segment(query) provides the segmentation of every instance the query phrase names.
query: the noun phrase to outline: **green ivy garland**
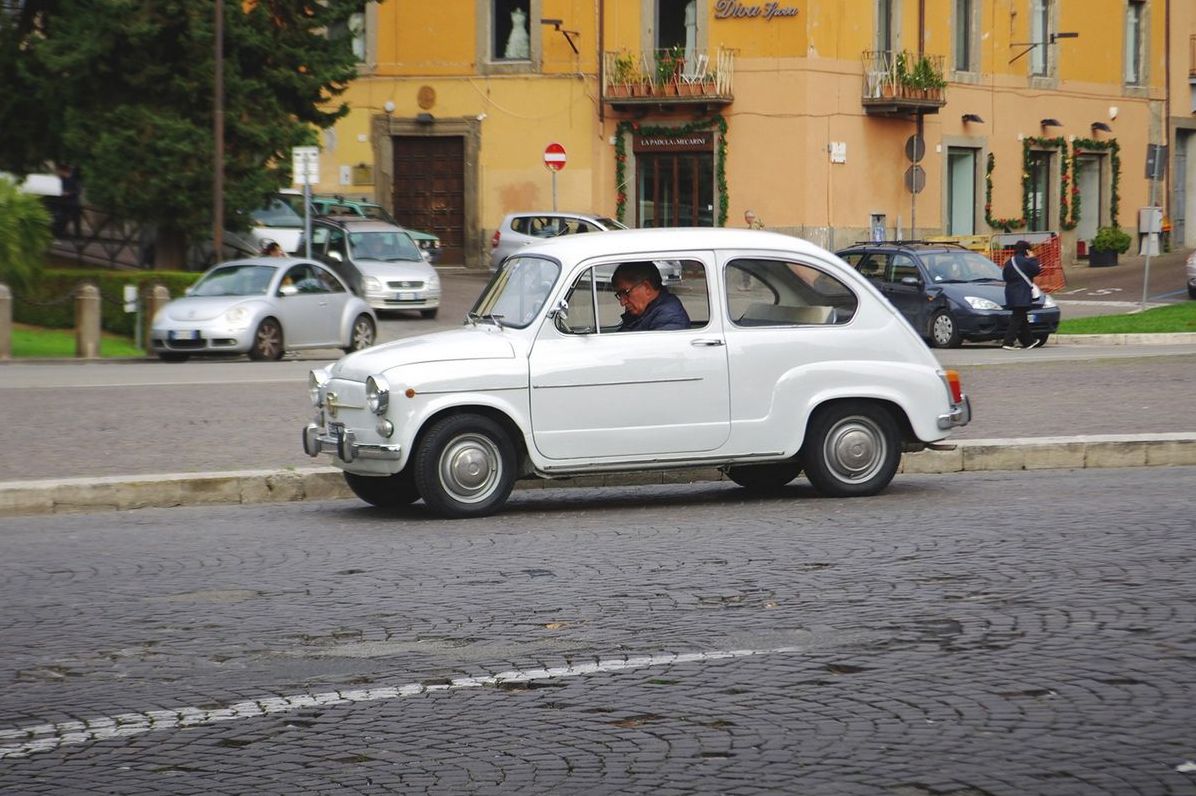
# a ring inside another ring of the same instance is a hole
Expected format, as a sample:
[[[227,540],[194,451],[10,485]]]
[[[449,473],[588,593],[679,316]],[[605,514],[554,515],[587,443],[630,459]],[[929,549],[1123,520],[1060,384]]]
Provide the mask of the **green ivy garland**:
[[[716,185],[721,200],[718,218],[718,226],[722,227],[726,225],[729,203],[725,168],[727,149],[727,123],[723,116],[716,114],[705,120],[700,120],[681,126],[645,126],[636,121],[624,120],[617,125],[615,147],[616,219],[622,223],[625,217],[627,200],[626,181],[626,133],[637,133],[650,136],[683,136],[690,133],[708,130],[712,126],[717,127],[719,133],[716,156]]]
[[[1031,175],[1029,169],[1030,154],[1034,147],[1060,150],[1062,157],[1062,165],[1060,177],[1060,195],[1059,224],[1064,231],[1076,228],[1081,217],[1081,194],[1075,182],[1078,156],[1083,152],[1104,151],[1109,152],[1112,177],[1110,204],[1110,218],[1113,226],[1117,226],[1119,217],[1120,149],[1117,140],[1099,141],[1091,139],[1075,139],[1071,144],[1071,152],[1068,156],[1068,142],[1062,137],[1051,138],[1030,137],[1023,139],[1022,193],[1022,217],[1001,218],[992,216],[992,176],[995,166],[995,154],[989,153],[986,163],[985,186],[985,219],[989,226],[1007,232],[1024,227],[1030,214]]]

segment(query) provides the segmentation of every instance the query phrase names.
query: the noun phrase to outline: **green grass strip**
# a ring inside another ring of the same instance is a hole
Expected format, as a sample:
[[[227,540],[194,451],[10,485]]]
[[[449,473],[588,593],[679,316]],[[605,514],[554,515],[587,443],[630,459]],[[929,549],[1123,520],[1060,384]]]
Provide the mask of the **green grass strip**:
[[[12,358],[74,358],[76,350],[75,330],[63,329],[52,329],[14,324],[12,336]],[[143,351],[135,347],[132,339],[103,332],[100,344],[100,357],[139,357],[145,355]]]
[[[1058,331],[1061,334],[1135,334],[1196,332],[1196,300],[1146,310],[1138,313],[1097,316],[1061,320]]]

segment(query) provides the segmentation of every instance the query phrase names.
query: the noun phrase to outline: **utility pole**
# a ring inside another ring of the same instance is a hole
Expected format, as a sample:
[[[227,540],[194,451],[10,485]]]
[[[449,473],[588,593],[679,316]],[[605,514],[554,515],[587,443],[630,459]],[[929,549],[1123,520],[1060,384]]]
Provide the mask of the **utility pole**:
[[[223,227],[224,205],[223,197],[224,125],[223,70],[223,0],[215,0],[214,40],[214,112],[213,215],[213,239],[214,259],[217,264],[221,261],[223,249]]]

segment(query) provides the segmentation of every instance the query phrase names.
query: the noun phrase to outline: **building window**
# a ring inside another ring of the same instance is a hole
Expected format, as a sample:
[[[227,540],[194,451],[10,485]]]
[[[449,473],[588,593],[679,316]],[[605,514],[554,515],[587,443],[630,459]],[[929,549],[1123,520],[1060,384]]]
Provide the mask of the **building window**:
[[[519,0],[492,0],[492,40],[491,59],[497,61],[527,61],[531,59],[530,49],[529,16],[526,2]]]
[[[1125,36],[1125,69],[1124,80],[1127,85],[1141,85],[1144,81],[1145,29],[1145,13],[1146,3],[1142,0],[1128,0],[1126,11]]]
[[[1031,74],[1035,76],[1048,76],[1050,66],[1049,37],[1051,4],[1050,0],[1031,0],[1030,33],[1030,41],[1033,45],[1030,53]]]
[[[895,24],[895,7],[897,0],[876,0],[876,34],[875,49],[882,52],[891,52],[897,48]]]
[[[969,72],[978,70],[975,62],[974,19],[976,4],[973,0],[955,0],[954,7],[954,70]]]

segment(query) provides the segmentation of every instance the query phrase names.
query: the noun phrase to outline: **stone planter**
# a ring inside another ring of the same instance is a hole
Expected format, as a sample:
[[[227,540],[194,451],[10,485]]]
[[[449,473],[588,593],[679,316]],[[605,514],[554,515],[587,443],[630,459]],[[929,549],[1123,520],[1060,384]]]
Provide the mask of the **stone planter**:
[[[1089,252],[1089,267],[1100,267],[1117,266],[1119,253],[1115,250],[1101,250],[1093,248]]]

